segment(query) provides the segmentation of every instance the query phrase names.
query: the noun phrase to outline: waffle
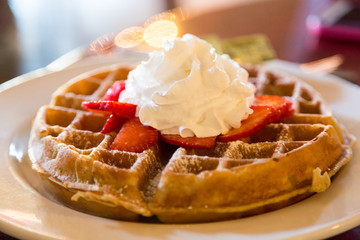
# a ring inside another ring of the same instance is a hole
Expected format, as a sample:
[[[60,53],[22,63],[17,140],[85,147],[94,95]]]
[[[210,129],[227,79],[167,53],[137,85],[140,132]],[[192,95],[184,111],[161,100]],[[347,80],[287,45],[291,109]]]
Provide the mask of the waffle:
[[[29,142],[29,155],[34,168],[42,178],[46,189],[57,200],[75,209],[100,216],[131,221],[138,221],[154,215],[163,223],[185,223],[214,221],[238,218],[262,213],[287,206],[303,199],[315,193],[324,191],[330,186],[331,178],[351,159],[353,138],[341,128],[318,93],[308,85],[295,77],[257,66],[246,66],[250,76],[249,80],[255,84],[257,90],[256,94],[278,95],[290,99],[294,104],[296,113],[281,123],[269,124],[248,138],[226,143],[219,142],[211,149],[191,149],[172,146],[160,141],[154,146],[140,153],[132,153],[108,149],[117,133],[101,134],[100,131],[108,116],[100,113],[82,111],[81,103],[86,100],[99,100],[115,80],[126,79],[129,68],[122,66],[113,66],[82,75],[71,80],[54,93],[50,104],[40,108],[34,121]]]

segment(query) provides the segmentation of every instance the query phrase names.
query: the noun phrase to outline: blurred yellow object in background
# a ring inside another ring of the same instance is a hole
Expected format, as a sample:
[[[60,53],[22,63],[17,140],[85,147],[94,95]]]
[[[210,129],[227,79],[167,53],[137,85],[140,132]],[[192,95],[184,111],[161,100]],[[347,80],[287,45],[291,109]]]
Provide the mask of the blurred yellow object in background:
[[[213,45],[217,52],[227,54],[232,58],[239,62],[250,63],[261,63],[268,60],[274,59],[276,56],[275,52],[268,38],[263,34],[255,34],[253,35],[249,35],[226,39],[221,39],[215,35],[207,36],[203,38],[208,41]]]

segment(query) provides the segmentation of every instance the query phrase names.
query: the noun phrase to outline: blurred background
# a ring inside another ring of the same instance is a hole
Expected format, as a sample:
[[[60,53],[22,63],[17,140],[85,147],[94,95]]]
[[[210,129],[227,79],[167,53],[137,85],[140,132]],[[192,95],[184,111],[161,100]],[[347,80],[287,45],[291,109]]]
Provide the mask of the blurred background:
[[[136,26],[141,26],[151,17],[167,10],[177,8],[183,14],[178,24],[179,30],[178,35],[188,32],[201,36],[212,34],[220,38],[230,38],[260,33],[265,35],[273,48],[277,58],[298,63],[306,63],[325,58],[333,65],[331,69],[334,73],[356,84],[360,84],[360,18],[356,7],[359,1],[333,0],[224,0],[223,1],[209,0],[100,0],[0,0],[0,83],[20,75],[46,66],[56,59],[77,48],[89,46],[97,39],[116,34],[129,27]],[[339,20],[343,20],[343,16],[347,18],[344,27],[337,28]]]
[[[57,58],[78,47],[89,44],[100,36],[114,32],[118,32],[127,27],[135,25],[142,25],[147,18],[168,8],[166,1],[160,0],[153,0],[149,1],[139,0],[103,0],[99,1],[93,0],[19,0],[0,0],[0,80],[4,81],[16,76],[45,66]]]

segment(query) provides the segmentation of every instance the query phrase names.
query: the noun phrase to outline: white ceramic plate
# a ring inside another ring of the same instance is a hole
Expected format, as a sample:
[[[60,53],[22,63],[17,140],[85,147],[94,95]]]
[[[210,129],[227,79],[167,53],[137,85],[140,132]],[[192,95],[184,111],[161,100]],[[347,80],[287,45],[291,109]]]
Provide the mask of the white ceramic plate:
[[[53,201],[34,189],[42,189],[32,174],[26,153],[27,149],[27,142],[32,119],[40,106],[49,102],[51,93],[60,85],[75,75],[102,65],[120,61],[116,59],[109,60],[93,59],[91,63],[76,64],[65,70],[45,75],[28,80],[20,77],[7,84],[0,86],[0,107],[1,111],[0,130],[0,230],[15,237],[29,239],[167,239],[238,239],[242,237],[249,239],[274,239],[321,238],[328,237],[347,230],[360,224],[360,164],[359,145],[355,145],[353,160],[340,171],[327,191],[313,196],[297,204],[272,212],[252,217],[229,221],[200,224],[172,225],[123,222],[96,217],[75,211]],[[360,139],[360,112],[358,104],[360,100],[360,89],[354,85],[332,76],[315,75],[309,76],[302,73],[296,65],[278,61],[272,61],[269,65],[301,76],[315,88],[320,91],[334,113],[350,132]]]

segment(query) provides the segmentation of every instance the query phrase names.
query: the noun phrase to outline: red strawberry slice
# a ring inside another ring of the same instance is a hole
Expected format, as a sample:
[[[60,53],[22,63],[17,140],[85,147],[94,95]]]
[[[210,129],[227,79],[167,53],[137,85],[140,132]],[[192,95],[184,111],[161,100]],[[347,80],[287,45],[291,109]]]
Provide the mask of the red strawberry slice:
[[[260,106],[269,106],[273,107],[275,111],[275,115],[273,121],[274,122],[278,122],[282,120],[287,117],[291,116],[295,111],[296,110],[292,108],[292,102],[289,101],[285,98],[279,96],[267,95],[257,95],[255,99],[253,105]]]
[[[160,136],[163,141],[173,145],[189,148],[210,148],[214,146],[216,141],[216,136],[212,137],[188,137],[184,138],[179,135],[165,134],[161,134]]]
[[[139,119],[134,117],[126,120],[110,147],[111,150],[118,150],[122,151],[135,152],[139,153],[149,148],[157,143],[158,137],[158,131],[150,126],[146,126],[141,123]]]
[[[242,121],[240,127],[236,129],[231,130],[225,134],[218,136],[217,140],[223,142],[233,141],[241,139],[250,136],[254,133],[259,130],[264,126],[269,123],[281,122],[284,118],[288,117],[293,114],[295,110],[292,107],[292,103],[285,98],[277,96],[269,95],[257,95],[251,108],[255,111],[245,120]]]
[[[229,131],[225,134],[218,136],[217,140],[221,142],[225,142],[238,140],[252,135],[254,133],[270,122],[271,122],[274,117],[274,109],[273,107],[265,106],[252,106],[253,112],[246,120],[243,120],[240,127]]]
[[[123,124],[125,122],[126,118],[123,118],[118,116],[114,114],[111,114],[105,123],[101,131],[101,133],[105,134],[110,132],[118,130]]]
[[[86,110],[88,110],[94,112],[98,112],[108,114],[114,114],[120,117],[130,118],[135,116],[136,108],[137,106],[133,104],[114,101],[87,101],[82,103],[82,107]]]
[[[125,84],[126,84],[125,80],[121,80],[119,81],[115,81],[113,84],[107,91],[103,97],[102,100],[117,101],[118,101],[119,96],[121,92],[125,89]]]

